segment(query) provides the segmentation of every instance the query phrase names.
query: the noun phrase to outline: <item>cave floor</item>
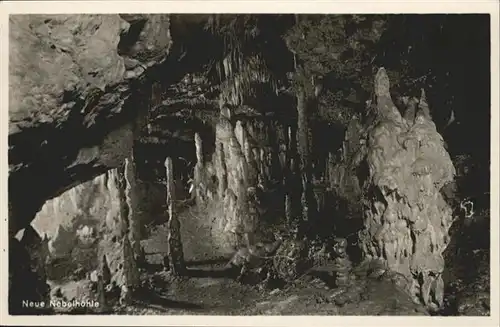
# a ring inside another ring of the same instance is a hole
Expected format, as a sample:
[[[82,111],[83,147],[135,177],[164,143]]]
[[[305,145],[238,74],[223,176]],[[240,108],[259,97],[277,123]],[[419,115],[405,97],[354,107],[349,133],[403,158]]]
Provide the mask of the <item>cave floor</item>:
[[[218,256],[200,241],[209,239],[208,226],[204,226],[200,221],[209,221],[206,217],[210,218],[211,214],[206,212],[187,208],[180,213],[181,229],[186,260],[189,271],[189,277],[175,279],[160,269],[163,256],[167,251],[166,238],[167,229],[164,224],[152,228],[147,239],[142,242],[149,263],[158,267],[156,271],[142,276],[149,281],[148,289],[153,290],[143,296],[132,305],[116,309],[115,313],[122,314],[220,315],[421,315],[425,313],[404,294],[397,290],[391,283],[383,281],[370,281],[353,293],[356,294],[365,293],[362,300],[356,297],[341,306],[335,304],[334,298],[340,294],[340,290],[328,286],[327,280],[322,280],[322,274],[314,270],[293,284],[281,289],[271,289],[240,283],[220,273],[222,269],[229,259],[227,256]]]
[[[223,266],[211,265],[204,265],[189,268],[200,277],[186,277],[178,279],[173,279],[166,273],[162,272],[147,276],[155,284],[148,293],[143,295],[132,305],[115,309],[116,314],[131,314],[144,315],[151,314],[162,315],[301,315],[423,315],[423,311],[400,292],[395,291],[392,284],[380,281],[375,281],[363,288],[367,293],[363,299],[354,299],[349,303],[339,306],[334,303],[334,297],[339,295],[339,290],[331,289],[319,279],[312,277],[283,289],[264,289],[257,286],[245,285],[225,277],[203,276],[205,272],[208,276]]]
[[[346,291],[331,287],[321,269],[314,270],[294,283],[279,289],[239,283],[221,272],[228,260],[229,256],[217,256],[220,252],[206,253],[211,246],[199,241],[209,239],[205,226],[201,225],[199,217],[204,216],[209,217],[208,213],[185,210],[181,214],[183,242],[188,270],[188,276],[175,278],[163,270],[162,263],[163,257],[167,252],[167,230],[164,223],[149,228],[147,238],[142,241],[147,257],[149,268],[142,272],[143,291],[135,297],[133,304],[125,306],[113,306],[110,311],[115,314],[142,315],[428,315],[421,307],[415,304],[389,281],[379,280],[368,280],[358,281]],[[82,280],[60,283],[51,287],[59,286],[68,299],[78,298],[79,290],[88,290],[82,293],[89,293],[90,281]],[[348,298],[339,306],[338,297]],[[473,256],[477,257],[479,253],[475,250]],[[459,279],[456,275],[453,279]]]
[[[337,305],[334,300],[341,292],[337,289],[328,287],[328,280],[322,280],[321,273],[306,275],[293,284],[280,289],[272,289],[240,283],[220,273],[229,258],[218,256],[215,252],[210,253],[209,246],[200,241],[209,239],[208,226],[203,226],[199,221],[209,221],[210,213],[188,209],[180,213],[181,227],[185,254],[190,277],[174,279],[160,268],[142,277],[148,280],[149,293],[144,295],[132,305],[113,310],[118,314],[215,315],[421,315],[425,313],[404,294],[394,288],[392,283],[381,281],[370,281],[353,293],[354,297],[341,306]],[[150,263],[160,267],[162,258],[166,251],[166,228],[164,224],[155,227],[143,244]],[[365,293],[362,300],[358,297],[360,293]]]
[[[184,211],[180,220],[184,222],[183,230],[183,241],[189,277],[174,278],[167,272],[163,271],[162,258],[167,251],[166,238],[166,225],[160,225],[150,228],[147,239],[142,241],[150,268],[142,272],[143,291],[136,296],[132,304],[125,306],[113,306],[110,311],[115,314],[140,315],[422,315],[426,314],[390,282],[374,280],[359,282],[363,284],[352,286],[357,290],[343,293],[338,289],[330,288],[320,271],[311,271],[309,275],[304,276],[293,284],[280,289],[265,288],[238,282],[221,273],[223,267],[228,262],[228,258],[216,257],[214,253],[206,253],[206,247],[200,246],[200,226],[198,222],[192,226],[187,222],[196,221],[184,215],[188,214],[193,218],[193,212]],[[57,285],[68,298],[77,298],[78,289],[90,288],[88,279],[78,282],[69,282]],[[339,295],[349,299],[341,306],[336,304],[335,300]],[[196,217],[204,213],[197,212]],[[355,294],[346,297],[350,293]]]

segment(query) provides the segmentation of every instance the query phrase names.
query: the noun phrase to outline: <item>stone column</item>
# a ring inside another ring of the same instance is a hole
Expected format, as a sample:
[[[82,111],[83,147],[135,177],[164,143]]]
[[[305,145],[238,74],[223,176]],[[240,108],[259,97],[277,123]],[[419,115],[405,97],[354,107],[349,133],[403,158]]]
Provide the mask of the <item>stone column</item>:
[[[216,147],[217,159],[217,165],[216,167],[218,183],[218,193],[220,198],[223,199],[225,195],[225,192],[228,186],[228,178],[226,162],[226,158],[223,145],[222,143],[217,143]]]
[[[141,232],[141,228],[137,211],[138,202],[137,195],[136,174],[134,160],[132,155],[125,159],[125,183],[126,181],[125,192],[126,201],[128,208],[128,235],[133,251],[135,258],[139,257],[141,249],[140,246]]]
[[[195,132],[195,142],[196,154],[197,162],[194,168],[194,178],[191,193],[192,191],[191,197],[194,195],[196,199],[196,203],[199,205],[203,204],[206,198],[207,194],[205,176],[205,170],[203,157],[202,146],[202,140],[199,134]]]
[[[128,304],[131,302],[133,293],[137,288],[139,284],[139,273],[134,254],[132,247],[129,240],[128,235],[125,235],[122,240],[121,248],[122,256],[123,254],[121,289],[120,303],[124,304]]]
[[[451,159],[444,147],[443,141],[431,119],[424,92],[422,94],[414,123],[404,121],[392,101],[389,91],[389,78],[382,67],[375,78],[376,109],[379,122],[369,134],[366,162],[369,168],[369,184],[368,192],[365,196],[367,203],[363,219],[365,227],[359,242],[365,258],[384,260],[390,269],[406,276],[409,281],[405,288],[418,302],[421,298],[423,302],[430,310],[437,310],[442,306],[444,285],[442,278],[444,267],[443,253],[448,243],[448,230],[452,221],[452,211],[439,191],[445,184],[453,180],[455,172]]]
[[[176,275],[181,275],[185,270],[185,265],[182,244],[181,238],[180,223],[177,216],[175,205],[176,198],[175,194],[174,177],[172,160],[169,156],[165,162],[167,185],[167,202],[169,218],[168,223],[168,234],[167,239],[169,251],[170,265],[171,272]]]

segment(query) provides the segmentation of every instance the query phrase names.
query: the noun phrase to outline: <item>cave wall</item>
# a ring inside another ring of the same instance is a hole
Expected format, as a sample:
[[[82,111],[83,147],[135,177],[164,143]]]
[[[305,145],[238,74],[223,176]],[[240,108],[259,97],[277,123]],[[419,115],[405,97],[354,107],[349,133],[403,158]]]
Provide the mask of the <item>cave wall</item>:
[[[136,130],[141,123],[141,113],[147,112],[150,95],[149,81],[146,77],[145,70],[164,61],[171,45],[168,15],[42,15],[10,15],[9,114],[9,228],[12,235],[27,225],[46,201],[72,187],[118,166],[131,151]],[[26,185],[31,185],[28,202],[26,198]]]
[[[28,313],[21,306],[21,299],[47,300],[46,284],[43,270],[21,260],[19,254],[34,245],[13,238],[21,229],[30,230],[30,224],[45,202],[84,182],[89,181],[123,164],[124,160],[131,156],[134,142],[143,124],[150,106],[152,81],[148,73],[150,69],[163,63],[167,57],[171,44],[168,15],[10,15],[9,20],[9,163],[8,194],[10,250],[9,257],[9,313]],[[125,237],[113,243],[119,249],[117,262],[130,260],[123,250],[129,239]],[[80,219],[69,208],[69,216],[63,218],[70,227]],[[80,200],[93,199],[94,191],[84,192]],[[74,206],[91,210],[94,206],[88,203]],[[71,240],[77,231],[71,230],[67,238]],[[87,218],[87,221],[97,225],[97,220]],[[33,243],[41,241],[34,237]],[[79,231],[86,233],[91,229]]]

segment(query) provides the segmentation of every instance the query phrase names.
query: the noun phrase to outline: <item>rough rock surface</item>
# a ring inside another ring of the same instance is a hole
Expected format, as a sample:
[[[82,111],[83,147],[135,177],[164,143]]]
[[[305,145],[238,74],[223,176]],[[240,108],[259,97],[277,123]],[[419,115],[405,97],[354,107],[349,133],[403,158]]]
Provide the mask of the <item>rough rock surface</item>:
[[[148,111],[151,98],[151,83],[146,70],[165,61],[169,52],[171,41],[168,15],[10,15],[9,91],[9,236],[12,243],[17,232],[27,227],[46,201],[59,195],[74,186],[90,180],[122,164],[125,158],[131,154],[137,131],[143,123],[144,114]],[[23,288],[27,281],[22,278],[11,278],[9,288],[16,291],[21,298],[44,300],[47,295],[35,294],[37,287]],[[18,269],[11,267],[10,273],[26,277],[26,263],[18,262]],[[17,312],[21,303],[10,294],[10,312]],[[88,242],[90,226],[78,233]],[[68,240],[74,240],[75,232],[71,231]],[[44,285],[44,278],[40,276],[39,283]],[[15,255],[11,250],[10,256],[13,260]]]
[[[124,227],[124,222],[122,218],[124,202],[123,191],[120,191],[120,185],[118,169],[112,169],[104,174],[84,183],[76,186],[57,197],[46,202],[31,224],[40,235],[47,235],[50,255],[51,259],[71,259],[68,263],[84,267],[89,270],[98,268],[98,246],[104,234],[120,237]]]
[[[56,196],[75,185],[101,174],[107,170],[118,166],[130,152],[139,111],[146,112],[148,108],[147,83],[144,72],[147,68],[162,62],[170,49],[169,19],[167,15],[138,15],[121,17],[116,15],[14,15],[10,17],[9,114],[9,221],[11,236],[30,222],[46,200]],[[30,201],[26,201],[26,185],[31,185],[29,197]]]
[[[344,145],[342,162],[332,171],[331,182],[339,194],[349,198],[354,202],[362,200],[362,214],[364,227],[360,233],[360,246],[365,259],[380,258],[387,262],[390,269],[407,276],[409,282],[406,289],[417,301],[421,301],[431,309],[436,310],[442,306],[444,286],[441,275],[444,268],[443,252],[449,241],[448,231],[452,222],[452,210],[440,193],[442,187],[453,180],[455,169],[432,120],[423,90],[416,115],[410,120],[404,119],[392,102],[389,91],[390,83],[385,70],[381,68],[375,78],[375,90],[376,102],[371,105],[371,112],[364,125],[353,123],[347,133],[358,137],[349,137]]]

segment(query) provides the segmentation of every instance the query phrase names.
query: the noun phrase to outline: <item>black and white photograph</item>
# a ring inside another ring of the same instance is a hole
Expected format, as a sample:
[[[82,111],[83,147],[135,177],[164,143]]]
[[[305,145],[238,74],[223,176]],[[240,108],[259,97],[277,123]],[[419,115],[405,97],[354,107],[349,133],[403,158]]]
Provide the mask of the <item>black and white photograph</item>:
[[[489,252],[498,249],[498,233],[492,234],[493,201],[498,199],[492,161],[492,111],[498,111],[498,99],[493,103],[492,49],[492,15],[486,11],[426,13],[368,12],[233,12],[168,12],[131,12],[109,2],[115,13],[5,13],[7,71],[2,82],[5,88],[8,169],[3,228],[5,242],[2,281],[7,288],[1,295],[9,316],[153,316],[363,316],[492,317],[498,294],[491,283],[498,259]]]

